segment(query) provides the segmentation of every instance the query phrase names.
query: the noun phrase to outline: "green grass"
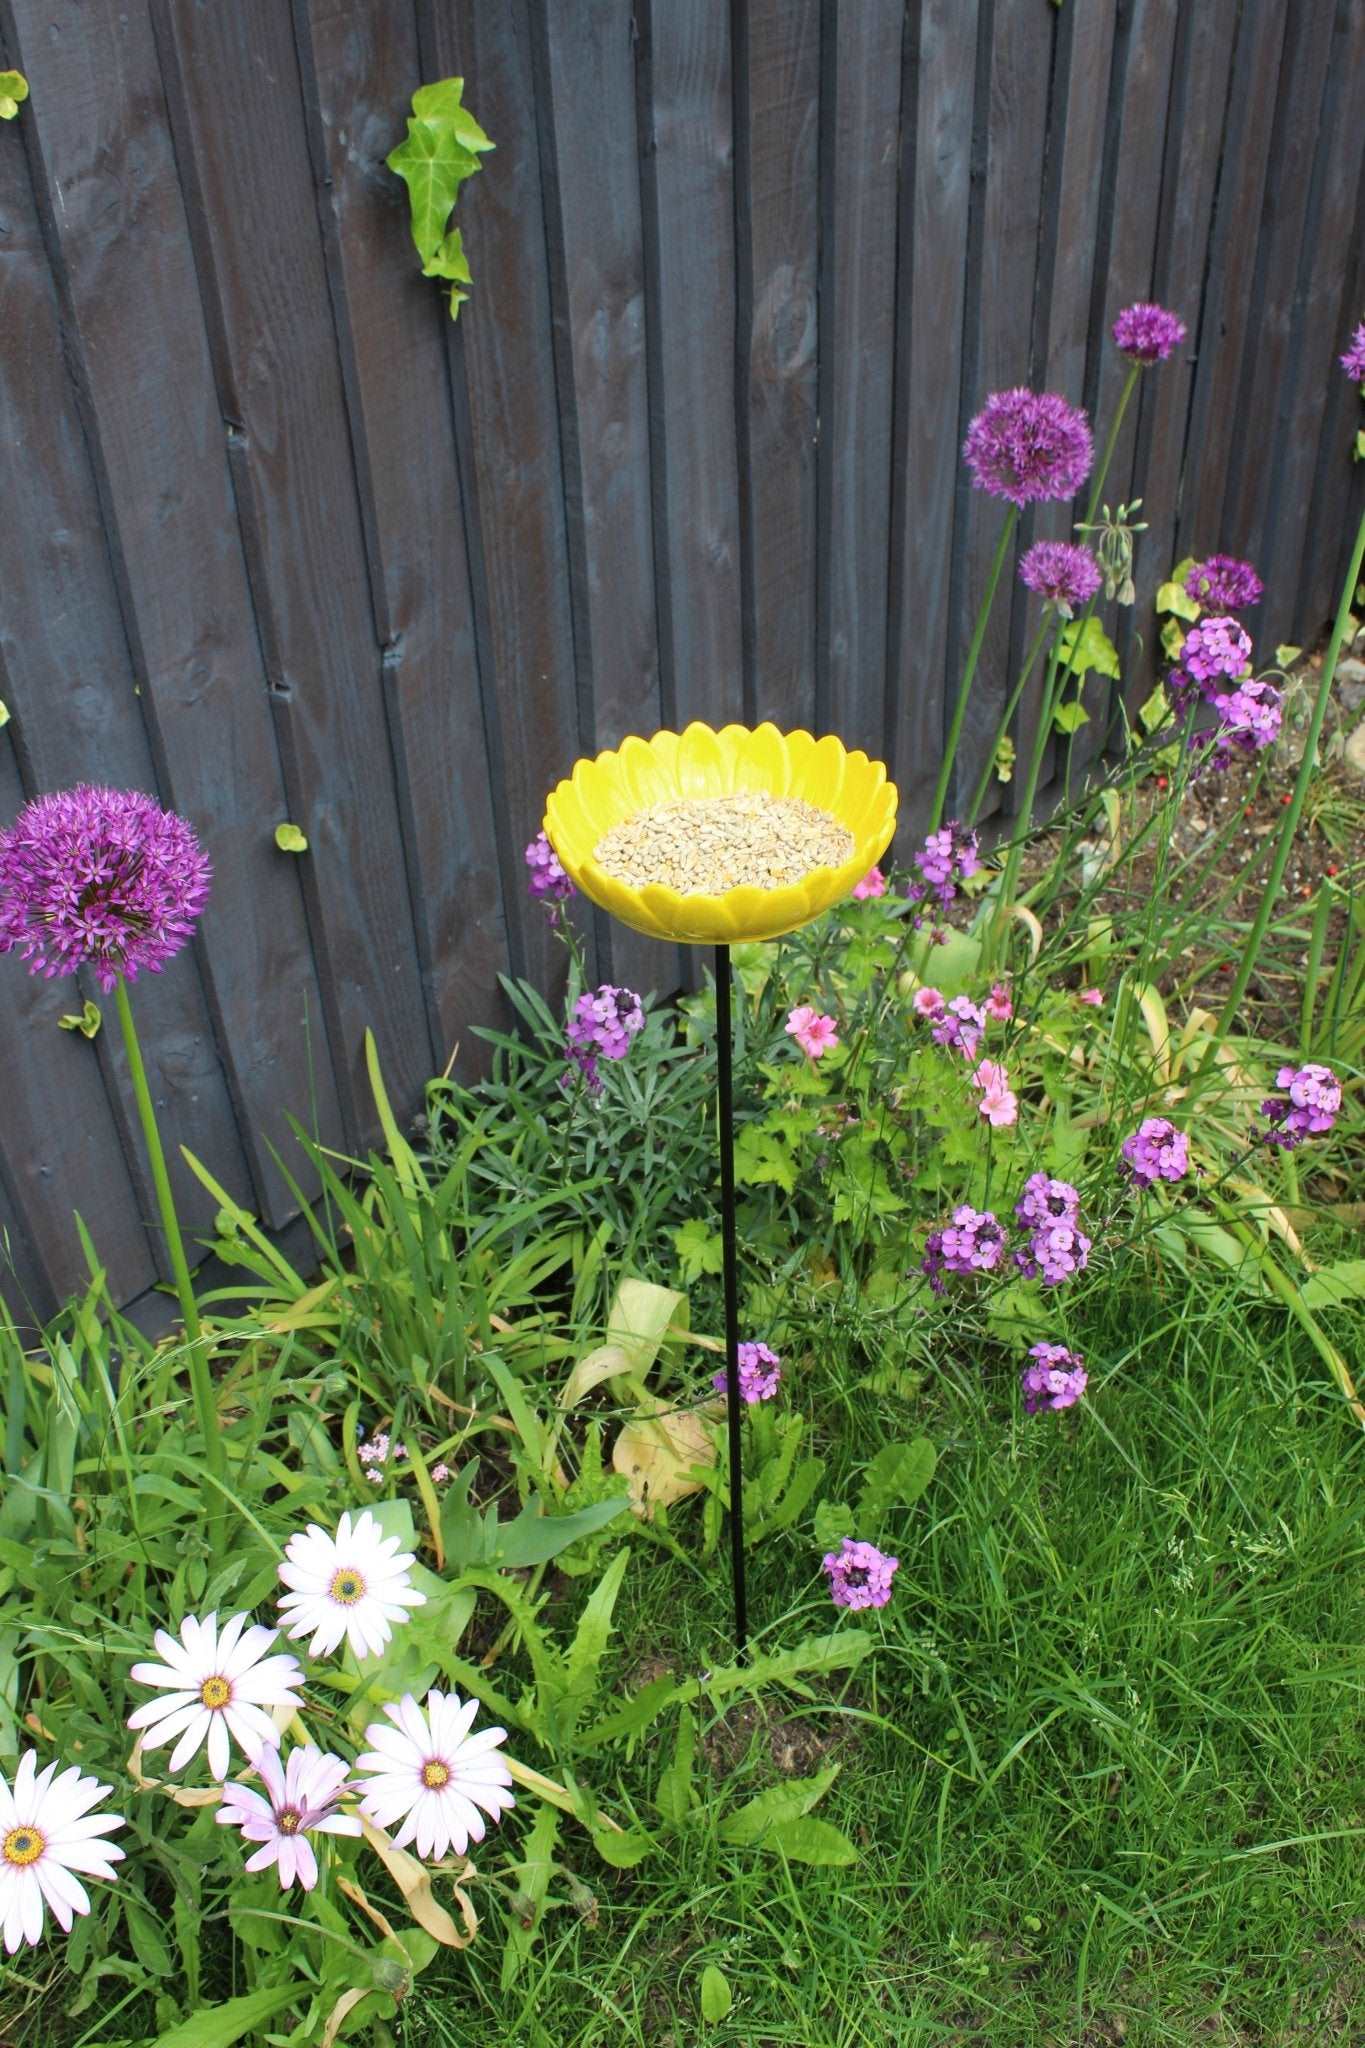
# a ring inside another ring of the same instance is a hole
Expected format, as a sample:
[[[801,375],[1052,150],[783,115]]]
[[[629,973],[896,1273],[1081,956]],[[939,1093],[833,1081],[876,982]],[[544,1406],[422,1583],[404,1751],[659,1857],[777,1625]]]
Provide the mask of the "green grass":
[[[1170,1281],[1166,1289],[1092,1295],[1082,1342],[1093,1375],[1087,1401],[1072,1415],[1025,1418],[1003,1361],[949,1357],[922,1414],[859,1390],[827,1348],[794,1368],[791,1395],[816,1419],[832,1487],[877,1444],[927,1419],[943,1450],[938,1476],[896,1539],[902,1561],[892,1605],[870,1624],[883,1646],[849,1685],[815,1706],[767,1701],[703,1720],[698,1806],[689,1831],[633,1872],[606,1872],[576,1829],[563,1840],[578,1889],[555,1882],[539,1948],[512,1990],[498,1988],[500,1901],[483,1889],[484,1939],[420,1978],[402,2018],[406,2048],[475,2041],[539,2048],[716,2043],[844,2048],[863,2043],[1146,2044],[1351,2042],[1365,1995],[1360,1875],[1365,1823],[1361,1616],[1365,1531],[1360,1438],[1312,1352],[1280,1315]],[[726,1655],[726,1575],[636,1555],[620,1611],[621,1679],[658,1660],[692,1670]],[[785,1772],[803,1775],[837,1760],[842,1773],[820,1810],[860,1844],[849,1870],[815,1870],[717,1844],[723,1815]],[[822,1626],[829,1609],[803,1541],[763,1548],[751,1560],[758,1627],[785,1638]],[[653,1823],[652,1794],[673,1737],[661,1728],[601,1791],[614,1810]],[[722,1969],[734,1993],[731,2014],[709,2028],[699,2019],[699,1976],[708,1963]]]

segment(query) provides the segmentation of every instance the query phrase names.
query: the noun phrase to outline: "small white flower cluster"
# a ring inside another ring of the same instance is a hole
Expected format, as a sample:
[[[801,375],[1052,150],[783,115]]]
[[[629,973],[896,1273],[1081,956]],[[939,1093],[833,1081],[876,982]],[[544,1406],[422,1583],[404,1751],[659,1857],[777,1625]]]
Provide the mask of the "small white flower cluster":
[[[507,1734],[501,1727],[472,1732],[478,1702],[432,1690],[422,1706],[407,1693],[364,1730],[366,1749],[353,1765],[310,1744],[297,1745],[283,1758],[272,1709],[298,1710],[305,1675],[295,1655],[270,1652],[280,1633],[237,1613],[219,1627],[216,1613],[183,1619],[177,1635],[158,1629],[153,1638],[161,1662],[137,1662],[130,1677],[155,1693],[128,1718],[145,1751],[173,1744],[168,1769],[178,1773],[204,1748],[211,1775],[223,1785],[216,1819],[258,1846],[245,1865],[252,1873],[276,1865],[281,1889],[316,1886],[320,1869],[310,1835],[361,1836],[365,1820],[385,1830],[399,1824],[395,1846],[414,1844],[423,1859],[463,1853],[514,1805],[511,1770],[497,1751]],[[125,1824],[121,1816],[92,1812],[113,1788],[53,1762],[39,1773],[31,1750],[20,1760],[12,1788],[0,1774],[0,1929],[8,1953],[41,1939],[47,1905],[64,1933],[91,1903],[75,1871],[111,1881],[125,1852],[102,1838]],[[342,1515],[334,1537],[314,1524],[290,1538],[279,1574],[286,1589],[278,1604],[288,1638],[309,1637],[312,1656],[329,1655],[345,1637],[357,1658],[378,1653],[425,1597],[408,1576],[415,1559],[367,1512]],[[225,1781],[235,1745],[259,1778],[263,1791]]]

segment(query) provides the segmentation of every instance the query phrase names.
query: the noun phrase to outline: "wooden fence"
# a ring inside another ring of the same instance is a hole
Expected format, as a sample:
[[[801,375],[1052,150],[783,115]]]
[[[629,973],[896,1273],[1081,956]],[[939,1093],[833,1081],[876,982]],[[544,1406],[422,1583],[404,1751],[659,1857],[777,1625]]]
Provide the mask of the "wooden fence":
[[[1085,400],[1104,429],[1125,367],[1104,337],[1122,304],[1152,295],[1187,318],[1189,345],[1145,381],[1115,456],[1108,498],[1145,497],[1139,601],[1120,636],[1129,676],[1140,676],[1154,582],[1187,549],[1245,552],[1266,574],[1261,644],[1315,635],[1342,567],[1356,401],[1332,360],[1364,306],[1365,0],[384,0],[0,0],[0,63],[26,72],[32,99],[0,133],[0,621],[0,822],[33,793],[90,778],[154,790],[196,824],[217,870],[201,941],[137,996],[166,1127],[275,1227],[292,1208],[272,1155],[291,1110],[338,1146],[362,1145],[370,1124],[360,1040],[372,1025],[395,1099],[415,1107],[423,1080],[499,1010],[498,971],[550,977],[553,955],[520,862],[547,787],[579,753],[692,715],[809,724],[888,755],[911,829],[921,818],[999,510],[970,492],[958,455],[966,420],[991,388],[1027,381]],[[81,1275],[72,1208],[89,1224],[122,1301],[144,1297],[162,1266],[115,1030],[88,1040],[57,1025],[80,997],[0,960],[0,1214],[10,1247],[9,1298],[49,1308]],[[384,169],[417,83],[456,73],[498,148],[461,199],[474,293],[456,325],[414,262],[401,184]],[[1019,586],[992,626],[970,738],[977,761],[1026,623]],[[597,928],[599,971],[648,988],[676,985],[677,956]],[[208,1227],[214,1204],[180,1175],[190,1227]],[[307,832],[304,856],[275,848],[282,820]]]

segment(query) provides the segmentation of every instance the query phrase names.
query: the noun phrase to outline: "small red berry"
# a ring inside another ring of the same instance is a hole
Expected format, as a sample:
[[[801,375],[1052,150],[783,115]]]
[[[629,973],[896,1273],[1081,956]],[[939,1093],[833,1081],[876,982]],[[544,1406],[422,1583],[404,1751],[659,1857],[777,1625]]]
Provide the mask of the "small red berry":
[[[1339,872],[1338,867],[1334,864],[1328,864],[1325,869],[1326,876],[1330,878],[1335,878]]]
[[[1292,793],[1286,793],[1281,796],[1281,805],[1287,807],[1292,801]]]
[[[1168,786],[1168,778],[1165,774],[1161,774],[1156,779],[1156,785],[1159,790],[1165,790]]]

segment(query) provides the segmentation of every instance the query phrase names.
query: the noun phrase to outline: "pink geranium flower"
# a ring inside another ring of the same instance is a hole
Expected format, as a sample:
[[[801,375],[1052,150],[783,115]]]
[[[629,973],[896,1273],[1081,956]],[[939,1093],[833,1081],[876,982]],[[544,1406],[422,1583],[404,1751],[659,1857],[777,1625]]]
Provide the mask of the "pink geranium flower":
[[[1078,1000],[1082,1003],[1094,1007],[1101,1007],[1104,1001],[1104,995],[1102,990],[1098,988],[1089,988],[1079,992]]]
[[[1018,1112],[1017,1096],[1009,1089],[1007,1072],[1001,1063],[988,1060],[981,1062],[971,1075],[972,1084],[982,1091],[978,1106],[979,1112],[993,1127],[1009,1126],[1017,1122]]]
[[[992,986],[990,993],[984,1001],[982,1007],[987,1017],[1000,1022],[1009,1021],[1013,1015],[1012,1001],[1008,987],[996,981]]]
[[[887,893],[887,881],[879,866],[874,866],[854,887],[852,894],[857,901],[881,897]]]
[[[915,991],[912,1001],[912,1007],[920,1018],[936,1019],[942,1016],[946,1008],[946,1000],[939,990],[931,986],[923,986]]]
[[[836,1021],[833,1017],[822,1014],[810,1006],[798,1006],[790,1011],[785,1027],[786,1031],[813,1061],[839,1045]]]

